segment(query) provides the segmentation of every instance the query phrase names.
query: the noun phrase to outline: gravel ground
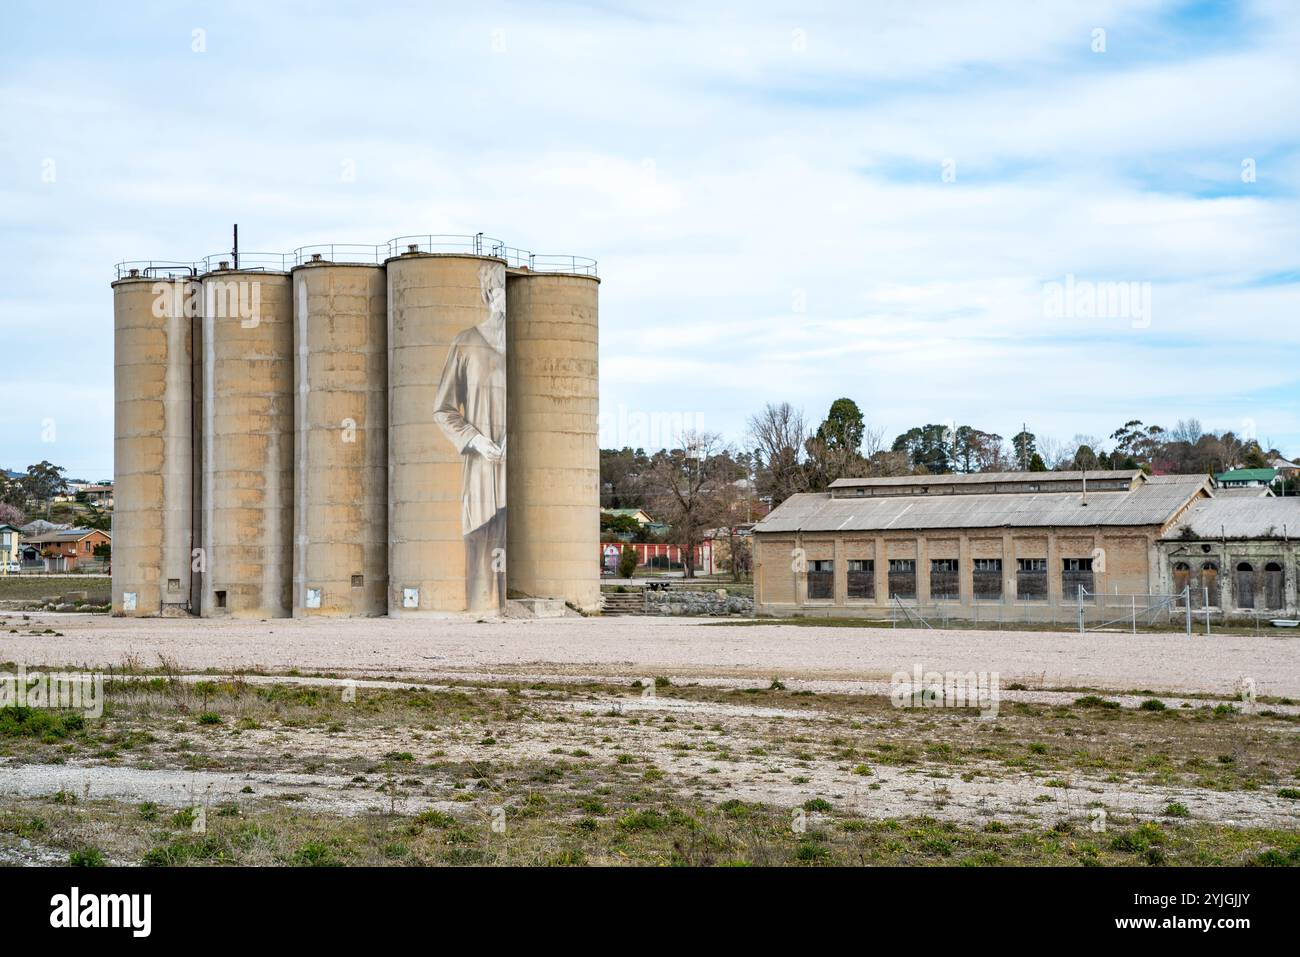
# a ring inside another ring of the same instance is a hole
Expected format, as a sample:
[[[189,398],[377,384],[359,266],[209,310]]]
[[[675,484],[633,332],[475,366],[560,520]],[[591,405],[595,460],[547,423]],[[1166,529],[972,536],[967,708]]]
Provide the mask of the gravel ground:
[[[142,620],[71,614],[32,614],[29,621],[13,614],[0,619],[0,659],[29,665],[119,666],[130,656],[143,666],[156,666],[163,655],[184,670],[231,669],[300,670],[429,678],[461,672],[492,672],[497,674],[698,678],[743,677],[838,681],[887,681],[891,674],[921,665],[928,671],[998,671],[1003,687],[1017,681],[1034,689],[1067,687],[1233,695],[1247,677],[1261,696],[1300,697],[1300,638],[1288,635],[1198,636],[928,630],[766,625],[723,628],[705,620],[648,617],[521,620],[482,622],[449,619],[279,620],[259,622],[170,619]],[[60,634],[30,634],[50,628]]]

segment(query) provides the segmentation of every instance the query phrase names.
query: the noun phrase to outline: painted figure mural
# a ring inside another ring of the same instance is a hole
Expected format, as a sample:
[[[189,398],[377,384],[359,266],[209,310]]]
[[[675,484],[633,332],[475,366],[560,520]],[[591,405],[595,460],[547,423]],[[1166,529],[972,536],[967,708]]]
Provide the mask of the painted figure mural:
[[[451,344],[441,376],[435,402],[434,419],[464,458],[462,476],[462,528],[466,552],[466,584],[467,606],[470,611],[487,611],[501,608],[505,602],[506,490],[506,361],[505,269],[501,264],[484,264],[479,273],[480,287],[488,318],[457,335]]]

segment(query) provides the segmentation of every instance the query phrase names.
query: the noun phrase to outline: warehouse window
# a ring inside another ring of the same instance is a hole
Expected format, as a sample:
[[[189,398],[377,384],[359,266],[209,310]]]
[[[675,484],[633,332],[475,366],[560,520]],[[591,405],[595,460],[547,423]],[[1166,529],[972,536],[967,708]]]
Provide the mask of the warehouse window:
[[[997,600],[1002,599],[1002,559],[975,559],[973,563],[973,594],[976,599]]]
[[[1173,566],[1172,576],[1173,580],[1173,587],[1175,594],[1181,596],[1184,589],[1191,588],[1193,603],[1195,602],[1195,589],[1191,581],[1191,566],[1185,562],[1176,562]],[[1180,596],[1175,602],[1175,607],[1183,607],[1183,601]]]
[[[932,600],[956,600],[960,598],[959,588],[958,559],[931,559],[930,596]]]
[[[1211,607],[1219,607],[1220,603],[1219,584],[1219,567],[1217,562],[1204,562],[1201,567],[1200,580],[1203,597],[1208,592],[1206,603]]]
[[[1254,595],[1255,589],[1253,566],[1247,562],[1241,562],[1236,567],[1236,587],[1237,607],[1249,609],[1255,607],[1255,599]]]
[[[896,598],[912,599],[916,597],[916,584],[915,561],[910,559],[890,559],[888,567],[888,586],[890,597]]]
[[[874,560],[849,560],[847,578],[847,597],[851,599],[874,599]]]
[[[1275,562],[1268,562],[1264,570],[1264,591],[1265,609],[1278,609],[1284,606],[1283,596],[1284,585],[1282,565]]]
[[[1077,601],[1081,586],[1088,594],[1083,595],[1085,601],[1091,600],[1095,591],[1091,558],[1066,558],[1062,560],[1063,571],[1062,578],[1063,596],[1066,601]]]
[[[1023,601],[1046,601],[1048,596],[1047,577],[1047,564],[1046,559],[1018,559],[1017,576],[1017,599]]]
[[[808,562],[807,581],[807,598],[812,599],[833,599],[834,572],[834,563],[830,560],[813,560]]]

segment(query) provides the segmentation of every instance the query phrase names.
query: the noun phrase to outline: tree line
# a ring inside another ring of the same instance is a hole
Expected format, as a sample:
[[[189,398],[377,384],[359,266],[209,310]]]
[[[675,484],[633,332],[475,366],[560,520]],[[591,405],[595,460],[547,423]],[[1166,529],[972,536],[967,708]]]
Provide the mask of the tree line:
[[[1283,453],[1233,431],[1206,431],[1195,418],[1182,419],[1171,429],[1130,419],[1105,437],[1077,434],[1065,442],[1033,433],[1026,424],[1008,439],[997,433],[954,423],[931,423],[910,428],[886,443],[884,430],[871,426],[853,398],[837,398],[816,426],[788,402],[770,403],[750,418],[741,444],[731,445],[716,433],[688,432],[681,437],[680,447],[654,452],[629,448],[600,450],[602,508],[642,508],[669,528],[657,538],[691,549],[711,533],[734,534],[734,527],[753,521],[794,494],[823,491],[838,478],[1016,471],[1141,469],[1149,473],[1215,474],[1235,467],[1263,468]],[[605,518],[605,530],[644,541],[656,537],[630,519]],[[1300,479],[1289,480],[1285,493],[1300,494]]]

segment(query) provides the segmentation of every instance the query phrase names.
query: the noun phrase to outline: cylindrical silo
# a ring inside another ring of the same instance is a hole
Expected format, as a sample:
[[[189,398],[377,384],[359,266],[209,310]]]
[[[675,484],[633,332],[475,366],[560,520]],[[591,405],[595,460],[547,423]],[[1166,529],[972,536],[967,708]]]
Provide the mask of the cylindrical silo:
[[[205,617],[275,618],[291,615],[294,443],[293,309],[290,277],[284,273],[225,269],[204,274],[202,305],[201,516],[203,574],[201,614]]]
[[[508,577],[512,596],[562,599],[585,611],[599,608],[599,555],[598,280],[594,276],[513,271],[507,276],[509,427],[510,470],[508,484]]]
[[[389,614],[397,616],[419,613],[499,612],[505,597],[506,402],[505,341],[505,261],[485,256],[410,252],[387,260],[389,410],[388,457]]]
[[[293,589],[294,617],[326,616],[339,617],[383,615],[387,612],[387,321],[385,269],[377,264],[314,262],[293,269],[294,305],[294,377],[296,396]]]
[[[132,275],[114,282],[114,343],[115,421],[112,580],[113,614],[146,615],[187,612],[190,607],[190,553],[192,545],[191,320],[199,286],[189,279],[167,279]]]

